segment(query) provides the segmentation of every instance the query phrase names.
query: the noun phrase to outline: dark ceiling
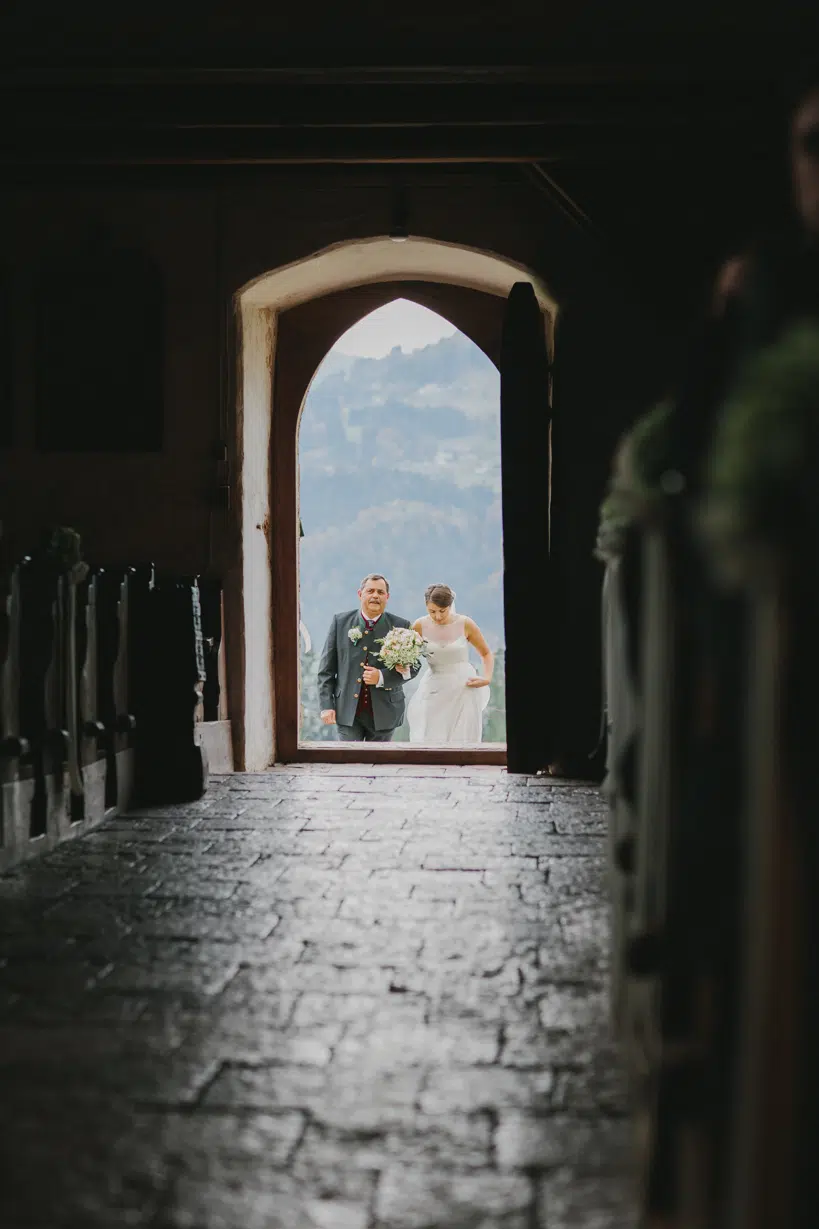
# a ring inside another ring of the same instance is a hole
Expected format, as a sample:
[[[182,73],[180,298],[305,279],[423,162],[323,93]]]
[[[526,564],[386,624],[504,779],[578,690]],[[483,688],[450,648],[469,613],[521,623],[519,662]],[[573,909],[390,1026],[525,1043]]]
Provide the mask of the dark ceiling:
[[[9,178],[21,182],[68,174],[170,174],[236,176],[287,164],[331,166],[374,163],[507,163],[598,240],[653,273],[665,249],[671,270],[694,249],[709,260],[782,212],[785,190],[782,91],[795,63],[818,44],[818,7],[784,1],[758,12],[746,2],[572,0],[558,4],[503,0],[395,5],[317,1],[306,5],[236,0],[230,5],[143,2],[124,13],[117,4],[27,3],[9,4],[0,15],[0,154]]]

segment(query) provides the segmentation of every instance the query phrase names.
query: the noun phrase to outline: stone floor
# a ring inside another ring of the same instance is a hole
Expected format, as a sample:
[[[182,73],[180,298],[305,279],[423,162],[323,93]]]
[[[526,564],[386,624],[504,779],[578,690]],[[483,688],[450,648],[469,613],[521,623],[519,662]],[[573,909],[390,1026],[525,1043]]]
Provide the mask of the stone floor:
[[[34,864],[0,878],[0,1101],[4,1122],[0,1221],[5,1229],[526,1229],[633,1229],[624,1087],[607,1028],[603,803],[593,787],[507,776],[501,769],[317,766],[219,778],[201,803],[121,817]]]

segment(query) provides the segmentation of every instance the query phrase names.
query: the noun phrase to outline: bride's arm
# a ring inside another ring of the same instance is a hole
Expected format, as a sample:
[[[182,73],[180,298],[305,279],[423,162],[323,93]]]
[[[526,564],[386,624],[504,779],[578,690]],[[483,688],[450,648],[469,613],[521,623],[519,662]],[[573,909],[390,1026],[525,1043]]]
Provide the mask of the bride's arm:
[[[411,625],[413,630],[419,635],[423,635],[421,623],[421,619],[419,618]]]
[[[480,630],[473,620],[465,618],[464,628],[468,642],[473,645],[481,658],[483,672],[483,676],[468,680],[467,685],[474,687],[489,686],[493,677],[494,663],[494,656]]]

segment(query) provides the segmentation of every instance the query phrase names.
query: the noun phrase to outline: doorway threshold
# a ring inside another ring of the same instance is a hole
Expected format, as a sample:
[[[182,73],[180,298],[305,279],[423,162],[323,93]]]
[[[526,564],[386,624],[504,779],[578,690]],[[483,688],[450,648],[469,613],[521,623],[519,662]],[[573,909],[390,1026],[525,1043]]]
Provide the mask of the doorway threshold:
[[[506,766],[506,743],[484,743],[461,747],[427,747],[410,743],[368,742],[343,743],[318,741],[300,744],[291,762],[312,762],[366,764],[493,765]]]

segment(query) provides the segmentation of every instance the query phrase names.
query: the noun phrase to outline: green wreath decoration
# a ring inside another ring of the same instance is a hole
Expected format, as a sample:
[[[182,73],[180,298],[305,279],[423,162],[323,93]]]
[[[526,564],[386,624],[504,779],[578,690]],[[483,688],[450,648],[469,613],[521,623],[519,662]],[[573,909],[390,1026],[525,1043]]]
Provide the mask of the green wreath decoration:
[[[655,406],[622,437],[615,454],[612,475],[606,496],[601,505],[595,555],[605,563],[621,555],[628,528],[647,515],[666,494],[663,480],[668,470],[670,426],[675,405],[671,400],[664,400]]]
[[[715,561],[722,572],[734,576],[763,545],[793,546],[807,530],[819,544],[819,320],[808,320],[794,325],[777,341],[744,364],[718,418],[706,475],[706,491],[700,517],[701,527]]]

